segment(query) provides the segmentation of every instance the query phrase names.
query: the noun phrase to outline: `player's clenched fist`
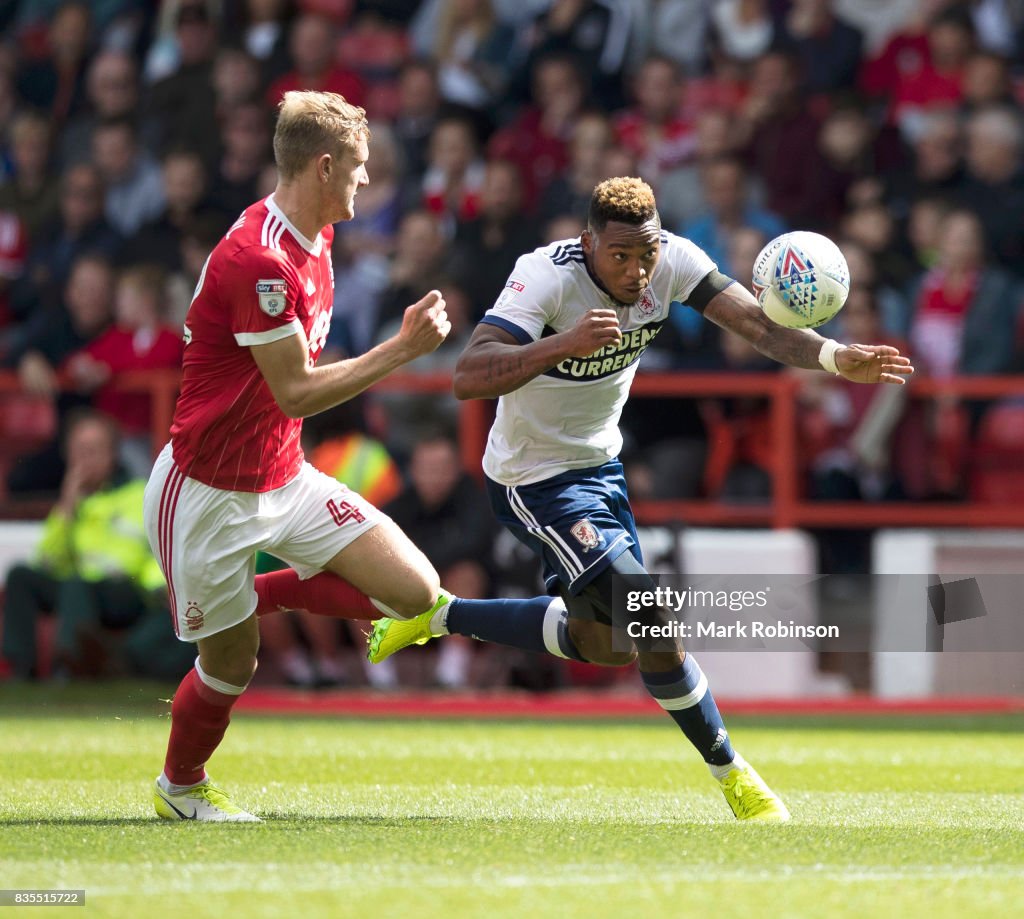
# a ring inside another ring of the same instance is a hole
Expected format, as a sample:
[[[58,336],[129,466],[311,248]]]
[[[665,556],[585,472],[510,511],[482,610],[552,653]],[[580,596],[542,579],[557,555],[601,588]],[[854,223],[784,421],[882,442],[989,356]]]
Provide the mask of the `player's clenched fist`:
[[[616,311],[608,309],[592,309],[580,318],[574,327],[566,332],[569,357],[586,357],[606,346],[619,343],[622,338]]]
[[[399,336],[405,346],[415,357],[432,352],[443,342],[452,329],[446,314],[444,299],[439,291],[433,290],[420,300],[406,309]]]

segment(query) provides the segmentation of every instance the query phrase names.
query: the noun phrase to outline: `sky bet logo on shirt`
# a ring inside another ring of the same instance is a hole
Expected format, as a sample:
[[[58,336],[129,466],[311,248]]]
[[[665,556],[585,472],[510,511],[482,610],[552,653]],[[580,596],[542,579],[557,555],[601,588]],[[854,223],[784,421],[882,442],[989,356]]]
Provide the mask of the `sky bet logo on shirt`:
[[[283,279],[259,279],[256,286],[260,309],[272,317],[276,317],[284,311],[286,304],[287,285]]]
[[[665,320],[661,320],[629,331],[623,331],[621,340],[618,344],[606,346],[588,357],[582,358],[567,358],[548,371],[544,375],[566,380],[587,381],[606,377],[622,371],[637,361],[659,332]],[[545,335],[553,334],[553,330],[545,329]]]
[[[521,293],[525,290],[525,285],[518,281],[511,279],[506,283],[505,287],[499,296],[495,304],[494,309],[499,310],[511,302]]]

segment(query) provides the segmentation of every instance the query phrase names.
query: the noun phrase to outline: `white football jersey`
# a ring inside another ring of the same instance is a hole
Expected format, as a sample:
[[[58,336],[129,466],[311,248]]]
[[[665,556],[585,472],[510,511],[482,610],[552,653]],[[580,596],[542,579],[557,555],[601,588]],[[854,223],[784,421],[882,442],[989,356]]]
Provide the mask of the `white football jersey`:
[[[667,319],[672,301],[686,302],[694,287],[717,266],[700,248],[685,239],[662,230],[660,258],[641,300],[630,306],[621,305],[602,290],[587,271],[580,238],[556,242],[520,257],[502,293],[481,321],[510,332],[522,345],[570,329],[589,310],[615,308],[623,335],[620,344],[607,346],[589,357],[568,359],[511,393],[501,397],[483,460],[484,473],[500,484],[518,486],[540,481],[567,471],[601,465],[617,456],[623,444],[618,424],[639,359]]]

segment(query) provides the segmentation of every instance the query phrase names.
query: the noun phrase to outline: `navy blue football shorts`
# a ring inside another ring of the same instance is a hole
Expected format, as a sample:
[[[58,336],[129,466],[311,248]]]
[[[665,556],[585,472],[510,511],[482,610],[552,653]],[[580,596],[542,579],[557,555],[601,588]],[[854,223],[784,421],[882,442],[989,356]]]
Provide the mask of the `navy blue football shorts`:
[[[559,581],[573,597],[577,595],[623,552],[630,551],[643,564],[633,514],[629,506],[622,464],[614,460],[599,466],[569,471],[539,482],[521,486],[505,486],[486,477],[488,496],[497,519],[543,560],[545,585],[549,593],[557,593]]]

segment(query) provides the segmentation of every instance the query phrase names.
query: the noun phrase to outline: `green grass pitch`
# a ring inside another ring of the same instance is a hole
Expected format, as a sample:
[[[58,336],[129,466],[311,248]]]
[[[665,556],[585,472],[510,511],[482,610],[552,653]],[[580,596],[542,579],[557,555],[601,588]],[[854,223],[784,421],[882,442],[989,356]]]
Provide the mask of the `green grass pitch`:
[[[237,716],[210,771],[242,804],[267,818],[263,825],[224,826],[158,822],[152,811],[150,785],[161,763],[169,723],[159,689],[120,687],[98,691],[0,688],[0,888],[86,888],[86,907],[58,914],[136,917],[270,916],[325,917],[512,917],[889,916],[1024,916],[1024,721],[1019,717],[731,721],[735,744],[784,797],[795,816],[787,826],[737,824],[705,769],[672,724],[365,721]]]

